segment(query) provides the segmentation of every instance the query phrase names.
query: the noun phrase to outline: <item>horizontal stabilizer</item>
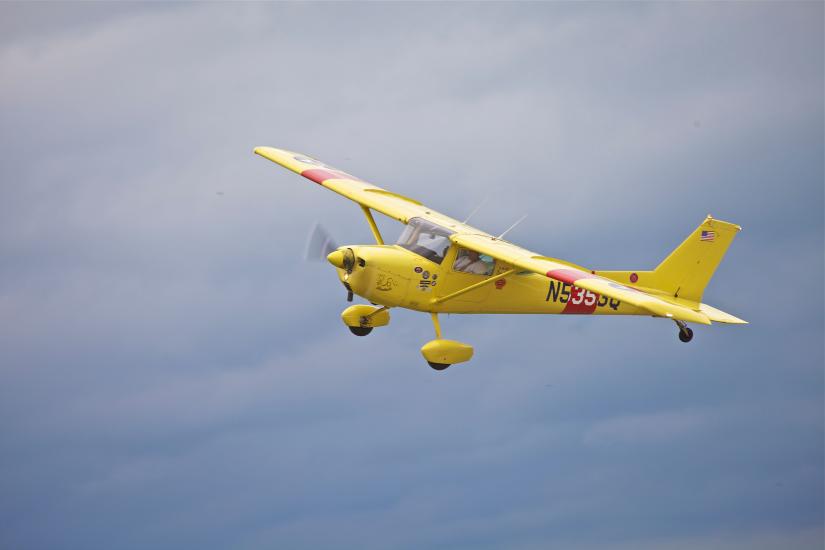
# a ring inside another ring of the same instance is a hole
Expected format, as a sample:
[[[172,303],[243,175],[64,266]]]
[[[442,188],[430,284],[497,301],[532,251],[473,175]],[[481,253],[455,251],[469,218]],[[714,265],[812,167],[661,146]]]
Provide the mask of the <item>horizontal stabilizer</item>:
[[[704,303],[700,305],[700,311],[706,315],[711,321],[732,324],[748,324],[748,322],[708,305]]]

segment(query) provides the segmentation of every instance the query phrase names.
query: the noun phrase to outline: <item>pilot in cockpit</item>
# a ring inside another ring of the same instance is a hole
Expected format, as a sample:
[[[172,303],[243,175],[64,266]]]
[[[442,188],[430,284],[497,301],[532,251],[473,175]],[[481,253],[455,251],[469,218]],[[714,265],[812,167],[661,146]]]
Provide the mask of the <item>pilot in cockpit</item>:
[[[480,258],[478,251],[461,249],[453,266],[454,270],[472,274],[487,275],[491,273],[492,266]]]

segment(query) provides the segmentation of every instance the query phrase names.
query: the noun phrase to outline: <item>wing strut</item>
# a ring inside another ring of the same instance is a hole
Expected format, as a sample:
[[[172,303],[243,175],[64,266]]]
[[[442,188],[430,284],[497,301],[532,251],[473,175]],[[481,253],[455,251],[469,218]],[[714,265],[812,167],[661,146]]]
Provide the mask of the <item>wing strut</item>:
[[[434,305],[437,304],[442,303],[480,287],[494,282],[503,279],[516,271],[515,269],[510,269],[498,275],[489,278],[477,283],[468,286],[442,297],[434,298],[430,303]]]
[[[384,245],[384,242],[373,217],[371,210],[367,207],[361,204],[360,206],[366,218],[371,230],[378,245]]]

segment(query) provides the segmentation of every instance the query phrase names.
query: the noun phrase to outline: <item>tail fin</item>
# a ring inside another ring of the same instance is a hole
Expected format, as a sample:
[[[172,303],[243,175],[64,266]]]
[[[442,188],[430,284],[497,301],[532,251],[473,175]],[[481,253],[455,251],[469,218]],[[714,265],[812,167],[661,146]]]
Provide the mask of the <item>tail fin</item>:
[[[654,278],[656,288],[670,295],[687,300],[701,302],[703,292],[737,233],[741,230],[740,226],[727,222],[713,219],[710,215],[676,249],[654,269]]]

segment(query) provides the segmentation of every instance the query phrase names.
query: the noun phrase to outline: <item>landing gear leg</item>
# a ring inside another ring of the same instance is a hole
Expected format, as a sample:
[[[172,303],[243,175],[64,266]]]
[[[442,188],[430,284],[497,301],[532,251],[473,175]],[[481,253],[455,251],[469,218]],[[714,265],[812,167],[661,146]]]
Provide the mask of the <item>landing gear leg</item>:
[[[437,313],[433,312],[431,312],[431,318],[434,325],[437,340],[442,338],[442,336],[440,324]]]
[[[679,328],[679,340],[686,343],[691,341],[693,337],[693,331],[687,325],[684,321],[678,320],[674,320]]]

